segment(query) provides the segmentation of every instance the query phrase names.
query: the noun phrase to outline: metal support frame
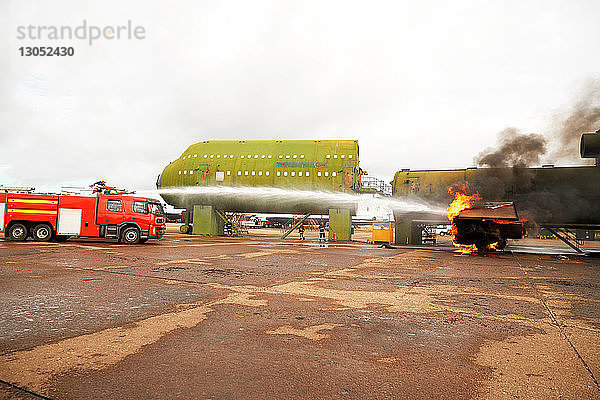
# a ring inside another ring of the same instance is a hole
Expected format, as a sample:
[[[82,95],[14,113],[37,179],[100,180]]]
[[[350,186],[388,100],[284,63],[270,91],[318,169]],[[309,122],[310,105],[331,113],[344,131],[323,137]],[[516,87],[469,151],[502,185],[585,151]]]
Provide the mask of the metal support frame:
[[[231,224],[232,228],[237,236],[243,236],[243,233],[241,229],[233,220],[228,217],[226,213],[221,211],[215,208],[215,212],[224,222],[226,225],[229,221]]]
[[[567,228],[557,228],[543,227],[545,228],[566,244],[579,253],[584,253],[584,251],[580,248],[585,242],[577,239],[575,233]]]
[[[34,193],[35,189],[34,187],[9,187],[1,185],[0,186],[0,192],[13,193],[30,193],[28,194]]]
[[[295,224],[282,235],[281,239],[285,239],[288,236],[296,229],[308,218],[309,218],[311,214],[307,214]]]

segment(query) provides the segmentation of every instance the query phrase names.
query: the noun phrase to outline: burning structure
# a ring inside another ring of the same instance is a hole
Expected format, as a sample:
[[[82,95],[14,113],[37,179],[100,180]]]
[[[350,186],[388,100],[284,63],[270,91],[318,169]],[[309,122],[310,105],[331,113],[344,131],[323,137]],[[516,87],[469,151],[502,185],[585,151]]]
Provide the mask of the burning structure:
[[[515,207],[513,203],[480,203],[481,198],[477,192],[471,195],[467,194],[468,184],[448,188],[448,192],[454,195],[454,199],[447,209],[447,214],[451,224],[450,232],[453,236],[455,245],[465,252],[469,252],[502,249],[507,245],[507,239],[522,239],[524,228],[524,221],[520,220]]]
[[[580,155],[584,158],[596,158],[595,166],[556,167],[549,165],[533,168],[522,165],[481,168],[476,167],[453,170],[421,170],[413,171],[406,169],[396,172],[392,184],[394,196],[414,197],[443,202],[449,201],[447,188],[467,182],[474,193],[487,202],[513,203],[514,211],[509,218],[484,217],[494,210],[504,212],[510,208],[477,207],[473,204],[459,210],[470,209],[456,215],[460,241],[469,242],[476,240],[472,238],[478,230],[481,234],[483,220],[513,221],[518,219],[517,213],[531,222],[534,227],[544,227],[549,229],[562,239],[568,241],[568,229],[596,230],[600,228],[600,135],[600,130],[594,133],[586,133],[582,135],[580,145]],[[473,217],[477,209],[482,222],[476,230],[473,224],[464,225],[462,221]],[[509,235],[516,235],[519,226],[508,229],[499,229]],[[471,229],[471,233],[461,234],[461,227]],[[489,232],[482,236],[490,237]],[[401,234],[399,243],[403,243]],[[478,200],[470,199],[473,203]]]

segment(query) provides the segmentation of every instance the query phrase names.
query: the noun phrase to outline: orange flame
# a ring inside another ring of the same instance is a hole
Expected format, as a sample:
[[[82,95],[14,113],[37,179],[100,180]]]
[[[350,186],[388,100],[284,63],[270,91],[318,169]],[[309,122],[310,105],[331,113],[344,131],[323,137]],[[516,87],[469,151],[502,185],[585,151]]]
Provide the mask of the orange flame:
[[[509,225],[510,224],[517,225],[521,225],[526,221],[524,220],[493,220],[494,223],[499,224]]]
[[[455,217],[463,210],[472,208],[473,204],[471,203],[482,199],[478,192],[471,195],[466,194],[469,190],[468,183],[463,184],[465,185],[455,185],[447,188],[449,194],[454,196],[454,200],[450,204],[447,209],[447,215],[451,223]]]
[[[461,245],[454,243],[455,246],[458,247],[458,252],[464,255],[473,254],[477,253],[479,251],[478,250],[475,244],[469,245]]]
[[[455,236],[458,232],[457,228],[454,222],[454,218],[459,215],[462,210],[473,208],[473,203],[482,199],[478,192],[468,196],[469,189],[468,182],[463,185],[456,185],[450,186],[447,190],[449,194],[454,196],[454,200],[449,205],[446,212],[451,223],[451,227],[449,233]],[[477,252],[477,247],[474,245],[461,245],[456,243],[452,243],[459,248],[459,252],[463,254],[471,254]]]
[[[498,247],[499,243],[497,242],[489,244],[486,248],[488,249],[486,250],[494,250],[494,251],[498,249]]]

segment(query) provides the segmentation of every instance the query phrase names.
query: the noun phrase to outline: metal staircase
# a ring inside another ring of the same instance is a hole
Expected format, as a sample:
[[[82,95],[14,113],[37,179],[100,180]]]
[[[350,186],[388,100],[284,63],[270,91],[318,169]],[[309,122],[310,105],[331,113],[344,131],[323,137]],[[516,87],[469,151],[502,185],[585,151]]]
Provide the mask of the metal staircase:
[[[281,239],[285,239],[288,236],[303,223],[306,219],[310,217],[311,214],[307,214],[297,222],[294,224],[292,224],[292,227],[287,230],[282,236]]]
[[[248,233],[247,229],[243,227],[238,223],[236,221],[236,214],[232,213],[229,216],[226,212],[215,209],[216,214],[223,220],[225,224],[231,223],[232,229],[233,230],[232,235],[235,236],[242,236]]]
[[[581,248],[584,244],[584,240],[577,239],[576,233],[572,231],[567,228],[556,228],[544,227],[549,231],[566,244],[579,253],[585,253]]]
[[[368,176],[362,175],[360,182],[360,193],[374,193],[379,194],[385,196],[392,196],[392,186],[388,183],[380,179]]]

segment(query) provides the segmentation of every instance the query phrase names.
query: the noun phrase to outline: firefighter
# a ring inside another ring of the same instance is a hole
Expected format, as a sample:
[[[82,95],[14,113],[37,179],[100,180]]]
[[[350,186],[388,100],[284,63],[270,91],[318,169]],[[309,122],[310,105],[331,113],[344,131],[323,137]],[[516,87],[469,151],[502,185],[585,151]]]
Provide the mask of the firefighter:
[[[319,227],[319,242],[321,246],[324,246],[326,241],[325,232],[325,227],[324,222],[320,222]]]
[[[233,225],[231,221],[227,221],[225,225],[225,234],[228,236],[233,236]]]
[[[304,224],[300,224],[299,228],[298,226],[299,237],[300,235],[300,240],[305,240],[304,233],[305,231]]]
[[[90,187],[97,186],[106,186],[106,181],[107,180],[103,179],[90,185]]]
[[[107,187],[106,186],[106,180],[104,179],[101,180],[96,182],[90,185],[89,187],[92,188],[94,193],[103,192],[103,188]]]

